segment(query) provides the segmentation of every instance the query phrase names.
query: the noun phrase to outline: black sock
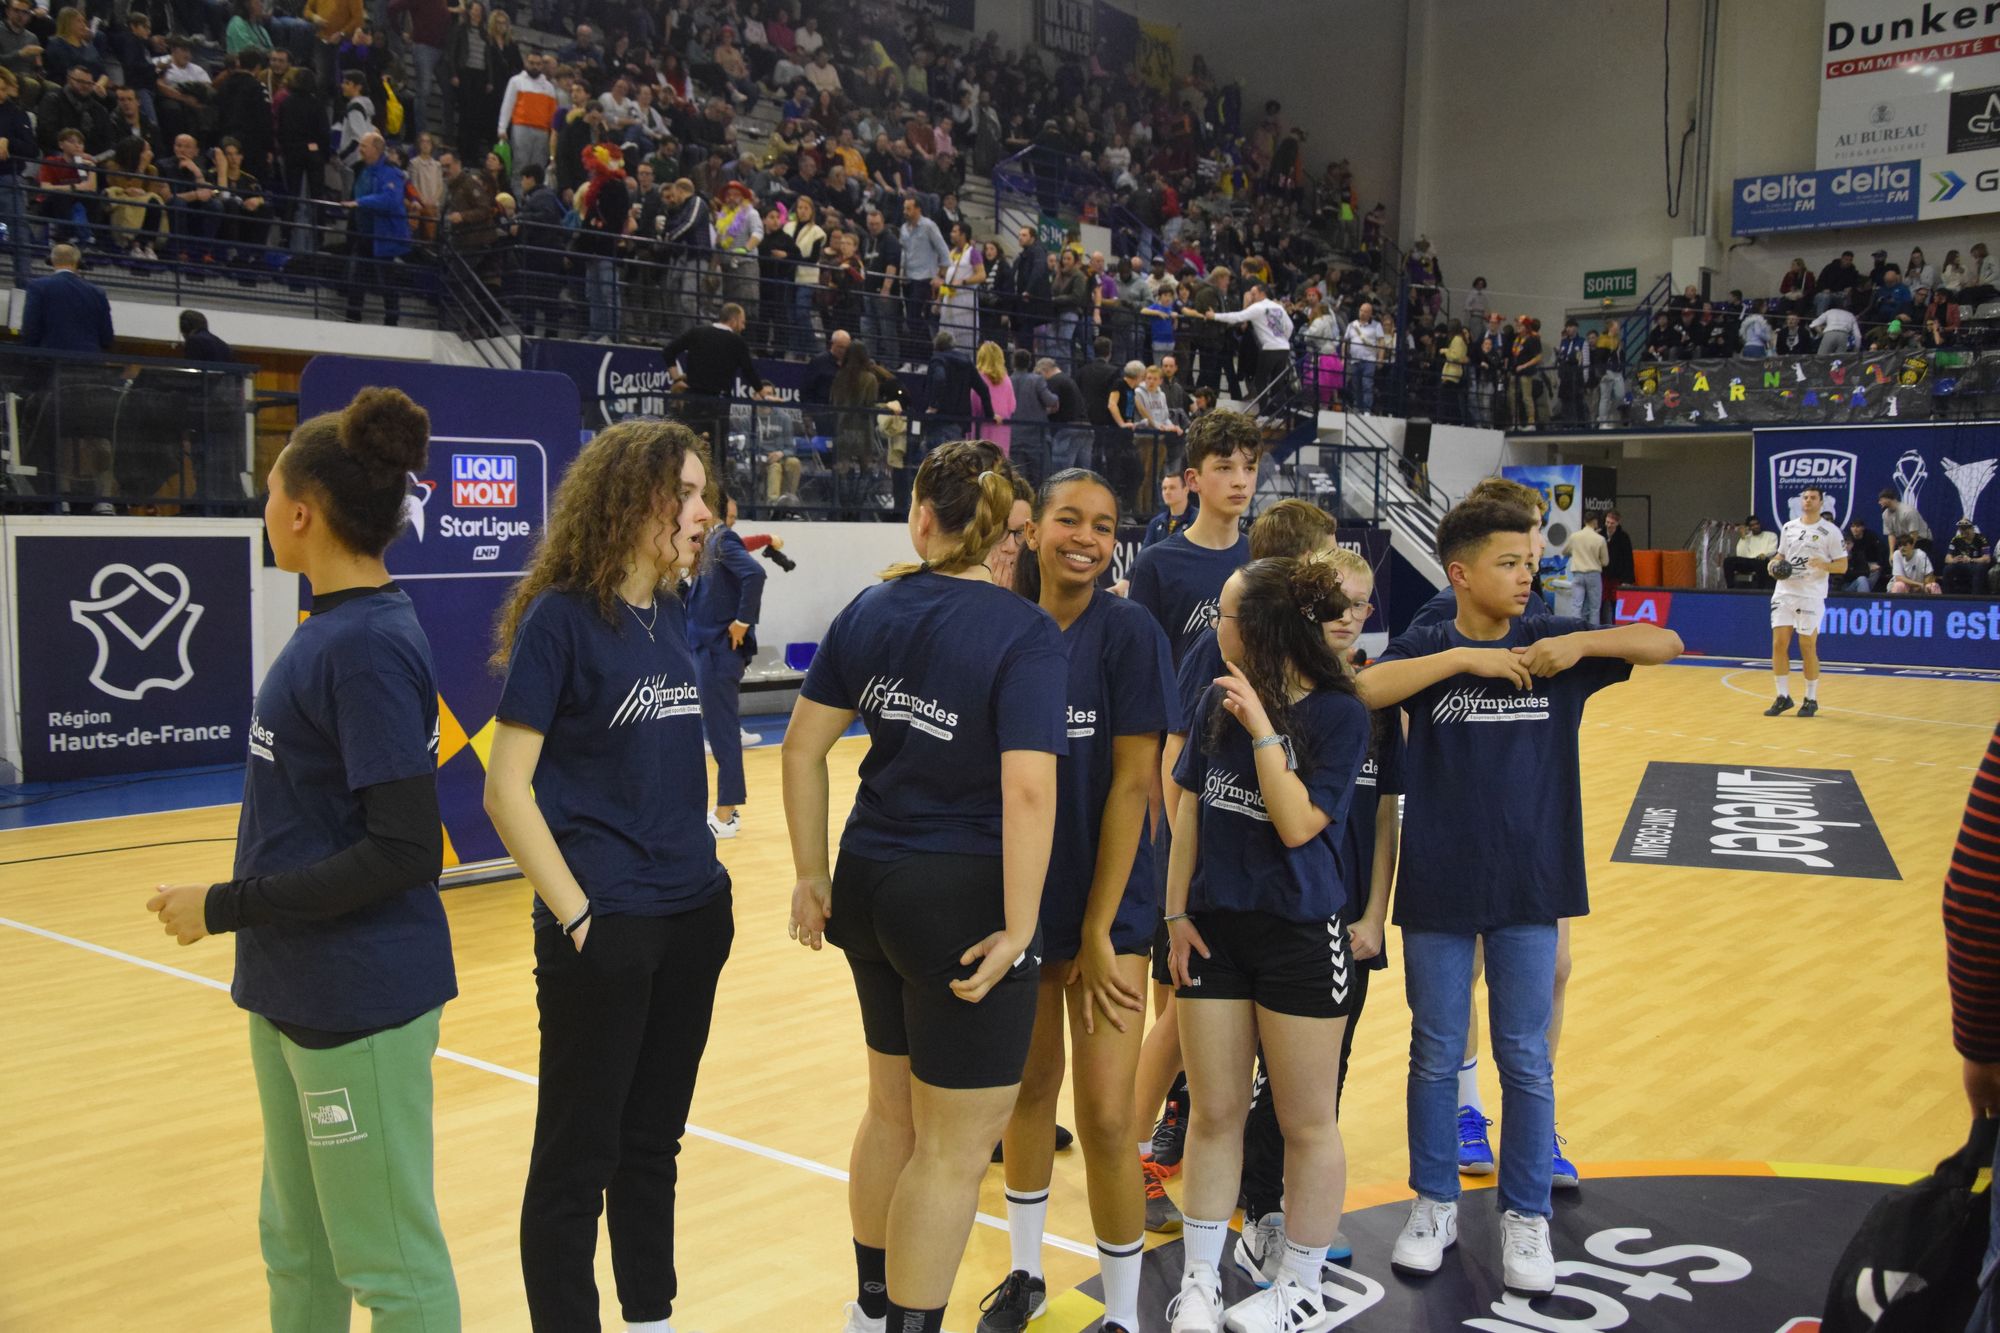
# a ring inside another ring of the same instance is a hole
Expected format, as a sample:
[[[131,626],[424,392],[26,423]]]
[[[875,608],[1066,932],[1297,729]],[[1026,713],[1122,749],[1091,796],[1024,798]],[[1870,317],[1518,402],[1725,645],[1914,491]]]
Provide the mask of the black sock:
[[[856,1240],[854,1244],[858,1279],[857,1303],[865,1316],[871,1319],[885,1318],[889,1307],[886,1285],[886,1252],[883,1248],[869,1247]]]
[[[904,1307],[891,1302],[887,1307],[886,1333],[942,1333],[945,1308],[919,1309]]]
[[[1183,1119],[1185,1119],[1186,1113],[1191,1104],[1191,1098],[1184,1071],[1177,1074],[1166,1099],[1182,1108]]]

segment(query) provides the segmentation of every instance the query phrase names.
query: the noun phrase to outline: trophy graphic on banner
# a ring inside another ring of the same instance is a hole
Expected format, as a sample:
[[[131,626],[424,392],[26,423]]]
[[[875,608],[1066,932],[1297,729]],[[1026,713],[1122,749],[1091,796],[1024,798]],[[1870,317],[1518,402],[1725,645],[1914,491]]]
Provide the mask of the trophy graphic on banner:
[[[1979,498],[2000,467],[2000,460],[1988,459],[1960,465],[1947,457],[1941,460],[1942,470],[1957,490],[1961,503],[1961,517],[1974,520],[1974,512]]]
[[[1928,473],[1922,454],[1915,450],[1906,450],[1899,458],[1892,475],[1900,487],[1902,504],[1912,508],[1919,508],[1918,491]]]

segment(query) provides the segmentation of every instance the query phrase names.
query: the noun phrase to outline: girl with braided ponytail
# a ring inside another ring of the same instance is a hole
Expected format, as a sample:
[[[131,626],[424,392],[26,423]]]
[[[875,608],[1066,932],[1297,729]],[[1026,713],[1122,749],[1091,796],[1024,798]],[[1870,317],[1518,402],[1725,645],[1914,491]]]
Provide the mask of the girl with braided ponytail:
[[[850,1197],[859,1291],[846,1313],[849,1333],[937,1333],[975,1214],[980,1180],[1015,1102],[1035,1020],[1041,950],[1037,918],[1054,835],[1058,756],[1066,752],[1065,697],[1068,669],[1060,633],[1050,614],[991,582],[990,555],[1007,537],[1016,496],[1011,470],[991,447],[964,440],[935,447],[915,476],[908,530],[919,561],[894,566],[836,616],[810,666],[783,745],[783,794],[796,874],[790,934],[815,951],[829,940],[846,953],[859,997],[871,1092],[851,1156]],[[829,874],[827,754],[858,715],[869,735],[854,807],[842,834],[838,867]]]
[[[1226,668],[1203,697],[1173,776],[1180,795],[1165,898],[1181,1037],[1192,1103],[1184,1167],[1184,1274],[1169,1315],[1175,1332],[1220,1329],[1224,1324],[1218,1268],[1241,1178],[1243,1131],[1251,1097],[1253,1060],[1261,1046],[1285,1144],[1283,1254],[1269,1288],[1226,1311],[1231,1330],[1305,1333],[1331,1326],[1320,1288],[1325,1255],[1338,1230],[1346,1170],[1333,1078],[1346,1024],[1361,1000],[1349,944],[1340,844],[1370,735],[1370,719],[1325,632],[1349,610],[1335,566],[1321,558],[1257,560],[1233,574],[1222,589],[1217,637]]]

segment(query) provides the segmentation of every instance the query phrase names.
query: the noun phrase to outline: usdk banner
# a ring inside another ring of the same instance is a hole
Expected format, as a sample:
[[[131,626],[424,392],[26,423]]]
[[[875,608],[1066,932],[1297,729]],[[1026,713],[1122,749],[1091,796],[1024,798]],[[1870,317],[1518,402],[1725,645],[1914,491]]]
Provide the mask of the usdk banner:
[[[1823,169],[1945,155],[1953,151],[1954,119],[1979,114],[1973,99],[1954,100],[1954,94],[2000,85],[2000,3],[1957,4],[1930,0],[1825,0],[1821,36],[1821,72],[1816,165]]]
[[[1991,536],[2000,528],[2000,488],[1993,485],[2000,468],[2000,423],[1929,423],[1900,428],[1838,429],[1757,429],[1753,435],[1753,488],[1755,513],[1773,531],[1799,512],[1801,491],[1812,486],[1822,491],[1827,511],[1841,526],[1858,516],[1879,532],[1882,526],[1878,496],[1885,490],[1922,515],[1940,549],[1950,538],[1960,517],[1971,518],[1978,530]]]

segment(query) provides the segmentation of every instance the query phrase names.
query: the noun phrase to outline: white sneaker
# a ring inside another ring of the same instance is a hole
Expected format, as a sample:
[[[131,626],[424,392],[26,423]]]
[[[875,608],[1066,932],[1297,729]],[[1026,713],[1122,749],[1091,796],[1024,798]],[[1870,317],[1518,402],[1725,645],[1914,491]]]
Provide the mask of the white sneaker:
[[[1284,1213],[1275,1211],[1257,1220],[1245,1219],[1240,1236],[1233,1248],[1233,1259],[1238,1269],[1261,1289],[1270,1287],[1280,1272],[1284,1251]]]
[[[1229,1333],[1314,1333],[1334,1327],[1334,1314],[1326,1309],[1318,1291],[1309,1292],[1289,1273],[1279,1276],[1273,1285],[1229,1308],[1225,1316],[1225,1326]]]
[[[1503,1215],[1503,1282],[1507,1289],[1524,1293],[1549,1293],[1555,1285],[1555,1267],[1547,1218],[1508,1210]]]
[[[707,823],[712,834],[719,840],[733,839],[738,836],[740,829],[740,813],[734,814],[726,821],[719,820],[712,809],[707,815]]]
[[[1192,1264],[1184,1274],[1179,1292],[1169,1305],[1170,1333],[1223,1333],[1223,1314],[1219,1274],[1209,1264]]]
[[[865,1315],[857,1302],[847,1302],[844,1311],[846,1318],[842,1333],[886,1333],[886,1317],[872,1319]]]
[[[1391,1262],[1394,1267],[1417,1273],[1434,1273],[1442,1266],[1443,1251],[1457,1242],[1457,1206],[1456,1202],[1440,1202],[1418,1197],[1413,1203],[1409,1217],[1392,1250]]]
[[[754,747],[762,744],[761,736],[746,729],[739,728],[739,740],[744,747]]]

